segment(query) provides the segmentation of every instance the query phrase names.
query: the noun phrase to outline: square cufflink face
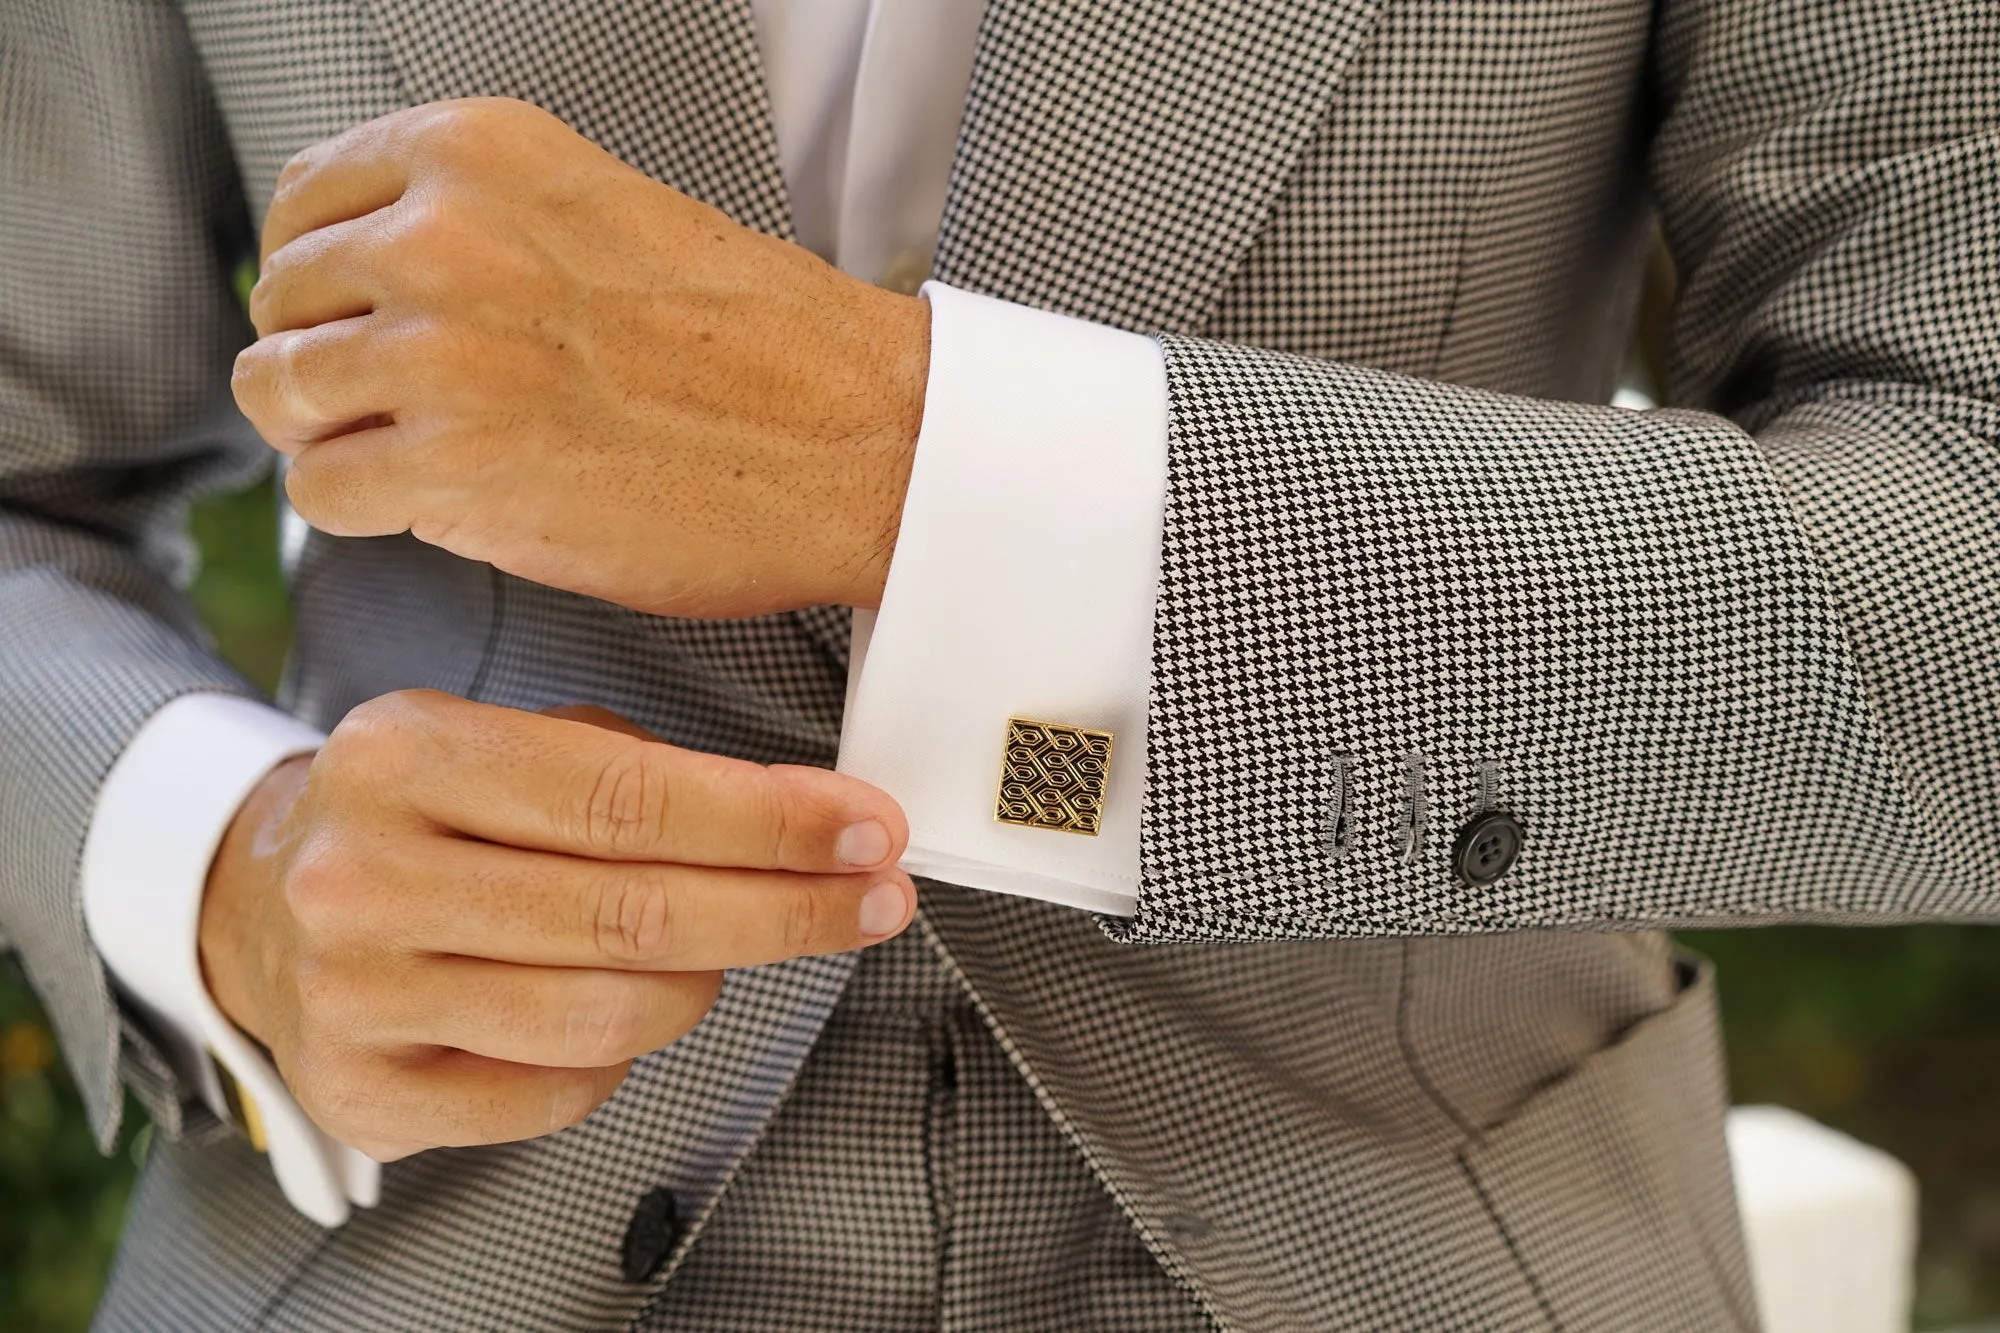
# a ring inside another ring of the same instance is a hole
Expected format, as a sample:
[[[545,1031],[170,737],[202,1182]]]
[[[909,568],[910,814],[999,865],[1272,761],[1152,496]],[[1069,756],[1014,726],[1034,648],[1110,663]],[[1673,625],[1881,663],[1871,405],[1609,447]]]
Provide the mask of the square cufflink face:
[[[1037,720],[1009,718],[994,818],[1006,824],[1094,836],[1100,832],[1114,734]]]

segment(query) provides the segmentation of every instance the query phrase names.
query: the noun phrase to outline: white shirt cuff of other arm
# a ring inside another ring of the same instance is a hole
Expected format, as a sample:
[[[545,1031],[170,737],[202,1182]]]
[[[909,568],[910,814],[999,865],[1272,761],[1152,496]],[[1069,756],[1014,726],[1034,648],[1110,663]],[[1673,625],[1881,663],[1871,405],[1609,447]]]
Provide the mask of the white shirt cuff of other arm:
[[[1139,885],[1139,825],[1147,762],[1147,710],[1167,468],[1167,393],[1162,353],[1153,339],[968,293],[932,281],[922,289],[932,311],[927,399],[897,546],[879,612],[857,611],[839,769],[883,788],[904,806],[912,832],[903,867],[914,874],[1119,915],[1132,914]],[[1099,833],[1089,836],[1002,823],[994,815],[1010,717],[1111,732],[1115,738]]]
[[[87,929],[109,972],[132,1004],[144,1012],[178,1069],[219,1115],[228,1107],[210,1056],[226,1068],[253,1111],[278,1183],[296,1208],[324,1226],[345,1221],[351,1204],[372,1205],[378,1192],[378,1164],[325,1136],[302,1112],[265,1055],[222,1015],[206,988],[199,961],[197,930],[209,866],[235,814],[263,777],[288,757],[316,750],[323,735],[264,704],[222,694],[199,693],[177,698],[150,717],[121,754],[101,787],[84,847],[81,888]]]

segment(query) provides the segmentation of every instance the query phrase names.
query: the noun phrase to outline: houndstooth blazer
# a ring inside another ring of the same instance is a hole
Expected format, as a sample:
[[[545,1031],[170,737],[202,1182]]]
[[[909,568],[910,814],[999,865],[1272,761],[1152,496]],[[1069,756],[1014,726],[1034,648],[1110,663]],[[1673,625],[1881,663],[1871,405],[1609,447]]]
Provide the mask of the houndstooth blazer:
[[[1720,1140],[1721,1086],[1709,978],[1652,932],[1664,926],[2000,917],[2000,11],[1980,0],[989,0],[935,270],[957,286],[1163,336],[1172,412],[1139,909],[1118,923],[986,894],[929,890],[922,923],[1025,1077],[1163,1263],[1224,1328],[1722,1328],[1753,1324]],[[790,226],[746,0],[9,0],[0,22],[0,921],[47,1002],[103,1135],[114,1132],[121,1072],[171,1133],[208,1131],[142,1028],[120,1014],[83,932],[76,867],[98,780],[145,716],[188,690],[249,690],[199,642],[174,533],[189,495],[252,475],[263,454],[228,404],[227,362],[247,334],[227,284],[284,159],[307,143],[404,104],[474,93],[533,99],[641,169],[776,235]],[[239,1153],[145,1187],[180,1277],[137,1264],[121,1280],[162,1323],[250,1324],[317,1290],[395,1326],[623,1327],[671,1275],[839,996],[853,960],[825,957],[733,974],[715,1013],[579,1128],[526,1144],[424,1155],[391,1170],[386,1204],[329,1235],[294,1215]],[[773,761],[830,763],[840,722],[846,617],[832,608],[723,624],[650,618],[523,583],[411,541],[312,538],[294,574],[297,641],[285,702],[322,726],[371,695],[419,684],[524,708],[581,698],[615,707],[681,744]],[[1652,216],[1680,268],[1673,411],[1607,408]],[[680,1250],[646,1283],[625,1282],[616,1255],[634,1200],[664,1184],[697,1206]],[[1452,873],[1457,830],[1499,808],[1527,831],[1513,871],[1482,888]],[[173,1304],[195,1279],[209,1292],[198,1319]]]

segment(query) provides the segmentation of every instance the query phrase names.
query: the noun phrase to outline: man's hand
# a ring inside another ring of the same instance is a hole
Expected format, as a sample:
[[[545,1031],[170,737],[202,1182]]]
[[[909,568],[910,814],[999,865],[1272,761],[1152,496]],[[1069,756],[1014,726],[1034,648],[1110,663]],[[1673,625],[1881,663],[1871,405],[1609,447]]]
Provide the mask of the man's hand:
[[[297,155],[282,172],[264,229],[262,274],[250,302],[260,340],[237,359],[236,399],[266,440],[295,459],[286,486],[308,522],[337,536],[404,532],[528,579],[654,613],[731,618],[819,603],[877,605],[897,532],[923,406],[928,356],[927,305],[845,276],[800,247],[759,234],[632,169],[526,102],[488,99],[430,104],[366,123]]]
[[[719,996],[723,969],[853,949],[900,933],[914,913],[914,885],[893,866],[908,838],[901,810],[879,790],[824,769],[752,764],[653,742],[603,710],[567,710],[594,723],[532,714],[419,691],[385,696],[353,711],[315,757],[281,766],[250,799],[226,836],[204,895],[199,948],[210,989],[225,1016],[265,1045],[306,1113],[333,1136],[385,1161],[428,1147],[506,1141],[545,1134],[578,1122],[618,1088],[633,1058],[687,1034]]]

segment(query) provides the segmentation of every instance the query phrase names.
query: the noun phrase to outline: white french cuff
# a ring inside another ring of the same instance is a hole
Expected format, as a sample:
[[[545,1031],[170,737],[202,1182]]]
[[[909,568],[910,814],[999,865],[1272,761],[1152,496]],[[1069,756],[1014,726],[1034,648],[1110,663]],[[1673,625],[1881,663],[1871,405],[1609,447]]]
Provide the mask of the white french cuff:
[[[379,1194],[379,1164],[326,1136],[305,1116],[264,1054],[220,1013],[202,978],[198,950],[200,908],[209,867],[235,814],[263,777],[286,758],[318,749],[323,734],[266,705],[220,693],[195,693],[173,700],[147,720],[117,760],[99,791],[82,859],[82,895],[87,931],[109,970],[129,999],[146,1013],[179,1069],[220,1116],[231,1112],[214,1060],[236,1081],[245,1120],[262,1142],[279,1185],[294,1208],[325,1227],[341,1225],[354,1205],[373,1206]]]
[[[1167,469],[1167,391],[1162,353],[1153,339],[930,283],[922,290],[931,307],[931,351],[925,410],[898,541],[879,612],[856,611],[839,769],[881,787],[902,803],[912,838],[902,864],[912,874],[1119,915],[1133,913],[1139,884],[1139,818],[1146,777],[1148,696]],[[1010,718],[1113,733],[1114,739],[1098,834],[1090,836],[999,822],[995,812]]]

